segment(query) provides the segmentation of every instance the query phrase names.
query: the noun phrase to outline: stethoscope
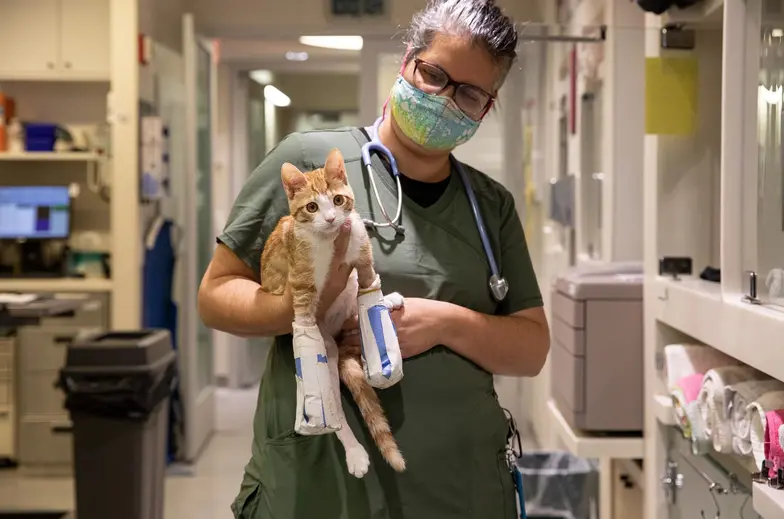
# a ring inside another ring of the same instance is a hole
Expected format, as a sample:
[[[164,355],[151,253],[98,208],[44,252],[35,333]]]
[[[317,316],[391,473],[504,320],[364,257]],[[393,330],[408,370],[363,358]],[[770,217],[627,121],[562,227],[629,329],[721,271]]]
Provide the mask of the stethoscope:
[[[379,223],[363,217],[363,222],[368,229],[392,228],[399,237],[405,235],[405,229],[401,223],[402,203],[402,191],[398,167],[395,158],[388,148],[381,143],[378,137],[378,131],[383,117],[377,119],[369,131],[370,141],[362,146],[361,151],[362,161],[367,172],[374,195],[386,223]],[[504,301],[508,292],[508,282],[501,275],[494,256],[476,198],[467,173],[463,165],[450,154],[450,161],[453,167],[458,171],[465,189],[488,262],[490,266],[491,274],[488,282],[492,295],[497,302]],[[391,218],[384,207],[377,189],[375,178],[376,172],[372,164],[371,155],[374,151],[386,157],[389,162],[392,174],[396,182],[397,196],[397,206],[394,218]]]

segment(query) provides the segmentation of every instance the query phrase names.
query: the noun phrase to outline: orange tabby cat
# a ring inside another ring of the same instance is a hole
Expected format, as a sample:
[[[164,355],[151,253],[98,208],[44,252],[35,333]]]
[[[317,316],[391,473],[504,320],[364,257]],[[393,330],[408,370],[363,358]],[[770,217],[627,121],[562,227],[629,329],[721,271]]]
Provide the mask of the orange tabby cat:
[[[346,263],[355,267],[345,289],[327,311],[324,320],[318,324],[325,342],[333,389],[339,411],[340,429],[336,433],[346,451],[346,459],[349,470],[355,477],[362,477],[369,468],[369,457],[349,427],[340,404],[340,380],[348,387],[376,444],[385,460],[397,471],[404,471],[405,464],[375,391],[368,382],[359,357],[339,352],[334,337],[338,335],[346,319],[356,314],[358,289],[370,287],[376,279],[371,246],[364,224],[354,208],[354,194],[348,182],[344,160],[339,150],[334,149],[329,154],[324,168],[304,173],[289,163],[282,165],[282,181],[288,198],[291,215],[282,218],[266,242],[261,259],[261,279],[263,291],[282,295],[288,282],[292,294],[296,325],[315,326],[319,294],[325,283],[334,253],[334,242],[342,225],[348,220],[352,226],[346,255]],[[404,299],[398,294],[388,294],[384,303],[391,309],[402,307]]]

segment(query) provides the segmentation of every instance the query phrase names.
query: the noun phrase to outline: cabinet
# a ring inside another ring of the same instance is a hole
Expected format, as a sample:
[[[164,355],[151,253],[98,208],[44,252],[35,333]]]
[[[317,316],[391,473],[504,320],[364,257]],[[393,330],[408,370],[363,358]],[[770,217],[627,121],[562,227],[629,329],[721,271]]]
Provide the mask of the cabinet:
[[[108,80],[110,71],[109,18],[109,0],[0,0],[0,79],[15,80]]]

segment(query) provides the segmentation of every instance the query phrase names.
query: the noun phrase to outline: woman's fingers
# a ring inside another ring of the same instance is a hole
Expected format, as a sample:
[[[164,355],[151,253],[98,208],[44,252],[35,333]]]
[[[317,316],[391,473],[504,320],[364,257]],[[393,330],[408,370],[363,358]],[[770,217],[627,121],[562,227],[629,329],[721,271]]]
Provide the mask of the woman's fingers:
[[[349,270],[347,265],[345,263],[345,257],[351,233],[351,220],[347,219],[341,227],[334,243],[335,247],[331,265],[333,273],[343,273]]]
[[[349,332],[354,332],[358,331],[358,317],[355,315],[348,318],[344,323],[342,329],[344,333]]]

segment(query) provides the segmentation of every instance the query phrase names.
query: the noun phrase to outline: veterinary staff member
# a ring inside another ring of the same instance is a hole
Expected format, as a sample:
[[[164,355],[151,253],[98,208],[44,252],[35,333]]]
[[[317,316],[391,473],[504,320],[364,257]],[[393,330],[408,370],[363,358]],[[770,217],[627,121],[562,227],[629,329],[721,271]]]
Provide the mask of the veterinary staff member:
[[[408,467],[403,474],[394,473],[380,458],[349,395],[344,393],[343,405],[350,425],[371,456],[370,472],[360,480],[347,473],[343,451],[335,435],[299,436],[293,432],[296,397],[291,331],[293,316],[291,297],[265,294],[259,286],[259,261],[264,241],[288,208],[280,177],[282,163],[291,162],[303,171],[322,167],[330,149],[341,148],[361,216],[381,218],[360,157],[360,148],[369,141],[369,128],[292,134],[277,146],[250,177],[234,206],[199,292],[200,315],[208,326],[241,336],[277,336],[262,382],[255,419],[251,458],[238,497],[231,508],[238,519],[513,519],[516,514],[514,486],[504,455],[508,425],[493,388],[493,375],[534,376],[542,369],[549,347],[548,326],[521,224],[509,191],[483,174],[466,166],[499,268],[509,284],[508,295],[499,304],[488,289],[489,267],[464,185],[448,158],[451,150],[471,137],[490,108],[516,56],[517,32],[511,20],[490,0],[445,0],[431,2],[412,20],[401,75],[394,83],[378,138],[394,154],[402,179],[404,237],[387,228],[370,231],[376,265],[385,293],[400,292],[406,297],[406,307],[394,316],[404,358],[404,377],[399,384],[378,393]],[[398,194],[387,164],[375,153],[373,160],[380,197],[388,212],[394,213]],[[321,306],[326,309],[344,285],[348,274],[338,252]],[[357,340],[348,321],[341,347],[356,348]],[[345,249],[345,236],[340,236],[338,249]]]

